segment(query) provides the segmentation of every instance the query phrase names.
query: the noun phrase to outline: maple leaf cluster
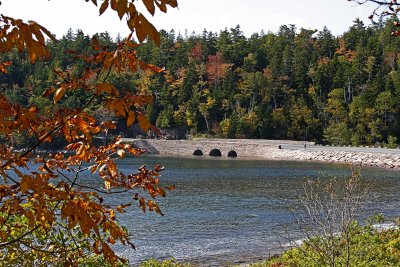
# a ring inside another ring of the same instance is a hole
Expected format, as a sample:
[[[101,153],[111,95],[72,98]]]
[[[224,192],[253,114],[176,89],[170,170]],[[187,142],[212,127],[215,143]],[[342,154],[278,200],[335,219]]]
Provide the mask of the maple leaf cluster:
[[[109,82],[109,73],[117,73],[145,71],[162,72],[163,70],[139,60],[137,56],[138,44],[131,38],[134,32],[140,43],[149,37],[159,44],[159,34],[152,24],[137,10],[134,1],[122,0],[104,0],[98,8],[101,16],[109,7],[117,13],[121,20],[126,15],[128,26],[133,33],[112,49],[101,46],[96,38],[92,38],[91,44],[93,53],[89,55],[69,50],[69,56],[84,62],[87,67],[83,73],[75,74],[67,69],[54,69],[55,79],[52,84],[41,96],[52,100],[53,107],[44,111],[33,105],[23,106],[10,102],[6,96],[0,94],[0,135],[7,141],[0,145],[0,174],[4,181],[0,185],[0,259],[22,265],[15,255],[29,251],[35,255],[36,259],[50,254],[49,263],[57,258],[65,265],[77,265],[86,252],[102,255],[109,262],[114,263],[126,261],[116,255],[111,245],[119,241],[123,244],[133,245],[126,230],[118,222],[116,213],[124,213],[132,203],[124,203],[115,207],[104,204],[103,198],[110,194],[132,192],[132,202],[136,201],[143,211],[154,211],[162,215],[160,208],[154,199],[159,196],[165,197],[165,190],[170,188],[163,188],[159,185],[162,166],[155,166],[152,171],[143,166],[139,168],[136,173],[126,174],[120,172],[115,160],[129,155],[140,156],[144,151],[122,143],[118,137],[101,146],[95,145],[93,141],[95,137],[116,127],[115,121],[98,121],[89,110],[96,106],[103,106],[116,117],[125,119],[128,127],[137,122],[144,131],[157,129],[150,124],[143,111],[145,106],[152,101],[152,97],[142,92],[133,93],[116,87]],[[32,64],[38,60],[45,60],[50,56],[46,38],[58,42],[44,26],[32,21],[27,22],[2,15],[0,19],[0,53],[8,53],[16,48],[22,56],[25,52]],[[65,147],[67,153],[56,152],[43,155],[35,155],[35,149],[46,143],[51,143],[57,138],[63,138],[69,144]],[[146,9],[153,15],[157,6],[162,12],[167,12],[167,6],[177,7],[177,0],[143,0]],[[34,144],[21,151],[16,151],[12,145],[12,136],[17,133],[25,133],[35,139]],[[69,109],[62,105],[62,101],[82,89],[89,96],[79,108]],[[81,182],[80,177],[89,173],[103,182],[104,188],[94,187]],[[0,62],[0,74],[6,76],[13,61]],[[97,6],[97,0],[90,1]]]

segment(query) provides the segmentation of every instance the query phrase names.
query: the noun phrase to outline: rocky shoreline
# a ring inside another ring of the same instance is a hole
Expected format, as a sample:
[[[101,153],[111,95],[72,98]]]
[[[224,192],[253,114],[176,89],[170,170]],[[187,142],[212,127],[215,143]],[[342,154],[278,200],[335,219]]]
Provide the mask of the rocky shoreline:
[[[332,163],[345,164],[373,167],[393,169],[400,169],[400,154],[390,153],[380,153],[358,152],[340,151],[326,150],[290,149],[282,149],[277,151],[275,155],[274,154],[275,159],[291,160],[310,161],[328,162]]]

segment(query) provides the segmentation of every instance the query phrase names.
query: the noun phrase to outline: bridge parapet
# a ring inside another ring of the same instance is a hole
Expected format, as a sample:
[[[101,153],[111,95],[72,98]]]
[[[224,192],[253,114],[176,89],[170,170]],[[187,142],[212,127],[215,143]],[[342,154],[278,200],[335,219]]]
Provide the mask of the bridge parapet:
[[[271,154],[274,154],[280,144],[304,144],[304,142],[292,141],[263,140],[245,139],[208,139],[186,140],[167,140],[145,139],[131,139],[123,138],[124,142],[132,143],[139,148],[144,149],[153,154],[177,155],[184,156],[192,156],[196,151],[196,154],[210,155],[213,150],[213,156],[219,156],[218,150],[221,156],[225,157],[229,156],[234,157],[267,157]],[[307,145],[314,145],[314,143],[308,142]]]

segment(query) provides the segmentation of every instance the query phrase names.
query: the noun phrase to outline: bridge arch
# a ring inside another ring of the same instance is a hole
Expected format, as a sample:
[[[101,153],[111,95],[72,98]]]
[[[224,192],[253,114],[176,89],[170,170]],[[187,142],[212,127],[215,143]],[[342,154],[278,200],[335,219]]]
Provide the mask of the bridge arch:
[[[221,151],[219,149],[215,148],[216,149],[212,149],[209,154],[209,156],[217,157],[221,157],[222,155]]]
[[[230,150],[227,155],[229,157],[236,158],[238,155],[236,151],[234,150]]]
[[[203,156],[203,154],[202,150],[198,149],[196,149],[193,153],[194,156]]]

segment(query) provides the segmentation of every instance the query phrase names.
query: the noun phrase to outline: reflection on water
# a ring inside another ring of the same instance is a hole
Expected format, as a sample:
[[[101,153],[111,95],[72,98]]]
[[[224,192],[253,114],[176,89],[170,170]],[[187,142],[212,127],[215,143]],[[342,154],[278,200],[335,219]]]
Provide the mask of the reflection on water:
[[[296,237],[296,229],[289,207],[293,206],[297,196],[302,193],[301,184],[304,177],[317,177],[322,170],[327,175],[335,175],[342,177],[352,174],[349,167],[329,164],[302,162],[293,162],[229,159],[144,157],[119,161],[119,167],[126,172],[133,172],[143,163],[150,167],[159,164],[167,166],[162,178],[169,184],[175,185],[178,189],[168,193],[167,198],[159,201],[165,217],[154,214],[143,214],[137,209],[131,209],[125,214],[119,216],[121,222],[131,230],[133,240],[137,247],[136,252],[126,247],[118,247],[117,251],[135,264],[149,258],[163,259],[173,257],[179,260],[192,262],[201,265],[212,266],[253,261],[281,251],[282,245],[287,242],[286,234],[288,230]],[[388,219],[399,216],[400,196],[400,171],[373,169],[363,169],[362,174],[366,182],[373,183],[373,189],[361,214],[364,219],[375,211],[384,213]],[[119,195],[110,200],[118,204],[132,197]]]

